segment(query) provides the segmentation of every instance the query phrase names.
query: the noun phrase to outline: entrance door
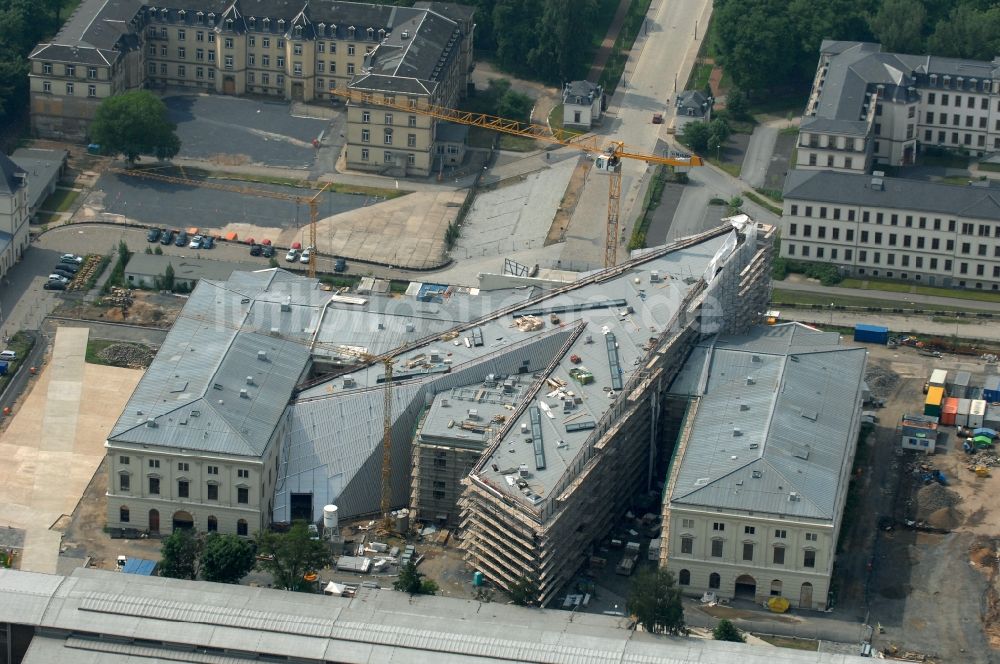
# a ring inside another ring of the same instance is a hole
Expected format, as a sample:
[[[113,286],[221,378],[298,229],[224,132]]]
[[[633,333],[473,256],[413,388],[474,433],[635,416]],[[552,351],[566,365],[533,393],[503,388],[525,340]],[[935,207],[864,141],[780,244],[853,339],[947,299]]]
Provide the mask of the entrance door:
[[[303,83],[299,82],[292,83],[292,99],[296,101],[302,101],[304,97],[304,90]]]
[[[734,596],[738,599],[743,599],[751,601],[756,601],[756,582],[754,578],[748,575],[740,575],[735,582],[735,591]]]
[[[812,608],[813,586],[807,582],[802,584],[800,592],[799,607],[802,608]]]
[[[149,512],[148,519],[149,526],[148,527],[150,532],[154,533],[158,533],[160,528],[159,512],[155,509],[151,509]]]
[[[185,511],[179,511],[174,513],[172,520],[172,530],[175,531],[179,529],[191,529],[194,527],[192,515]]]
[[[295,521],[302,520],[308,522],[313,522],[313,493],[292,493],[290,499],[290,511],[291,521]]]
[[[223,80],[223,94],[235,94],[236,92],[235,77],[231,76],[225,76]]]

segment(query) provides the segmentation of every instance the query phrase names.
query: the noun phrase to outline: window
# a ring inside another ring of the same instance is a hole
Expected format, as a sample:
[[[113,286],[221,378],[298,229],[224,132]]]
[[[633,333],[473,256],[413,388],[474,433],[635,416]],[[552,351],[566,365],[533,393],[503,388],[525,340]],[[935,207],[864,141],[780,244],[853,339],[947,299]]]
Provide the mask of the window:
[[[160,491],[160,482],[159,478],[153,477],[148,477],[149,485],[149,494],[155,495],[159,495]]]
[[[785,539],[787,534],[785,529],[776,529],[775,532],[774,537],[778,539]]]
[[[408,117],[408,127],[416,127],[417,125],[417,119],[415,115],[411,115],[409,116]]]
[[[119,459],[119,464],[122,465],[130,465],[130,457],[126,456],[120,456]]]
[[[239,504],[249,504],[249,489],[245,487],[237,487],[237,500]]]
[[[247,469],[238,469],[237,472],[237,476],[238,478],[247,479],[249,478],[249,470]]]
[[[263,38],[262,39],[262,47],[265,48],[270,48],[270,39],[269,37],[265,37]]]
[[[351,56],[355,55],[355,45],[353,44],[349,44],[347,48],[348,48],[347,55]]]
[[[43,63],[42,67],[43,71],[43,74],[50,75],[52,74],[52,67],[51,63]]]
[[[777,565],[783,565],[785,560],[785,548],[782,546],[775,546],[773,549],[773,563]]]
[[[813,550],[805,550],[804,555],[803,566],[807,568],[815,568],[816,564],[816,552]]]
[[[256,40],[255,36],[252,35],[248,37],[248,46],[252,48],[256,46]]]
[[[130,492],[130,475],[126,473],[121,473],[119,476],[119,490],[123,492]]]
[[[74,95],[74,84],[72,83],[66,83],[66,96],[70,96]]]
[[[207,519],[207,532],[218,532],[218,519],[214,516],[209,516]]]
[[[724,532],[725,528],[725,524],[720,522],[713,522],[713,531],[720,532]]]
[[[121,506],[119,510],[119,521],[127,524],[130,520],[130,509],[126,506]]]
[[[385,128],[384,131],[384,145],[392,145],[393,141],[393,132],[391,128]]]
[[[714,589],[719,589],[721,585],[721,578],[719,574],[713,572],[709,578],[709,588]]]
[[[355,72],[355,67],[354,63],[348,63],[347,66],[347,74],[352,74],[352,76]]]
[[[182,78],[186,76],[186,67],[183,65],[178,65],[177,68],[177,73],[178,77]]]
[[[252,54],[248,54],[248,65],[251,66],[255,66],[255,55],[251,53]]]
[[[693,537],[681,537],[681,554],[691,554],[693,551]]]
[[[690,571],[686,569],[679,570],[678,581],[679,585],[690,585]]]
[[[75,69],[75,65],[65,65],[65,77],[76,77]]]
[[[794,204],[793,203],[790,207],[790,214],[793,215],[798,215],[798,205]]]
[[[204,59],[204,49],[199,48],[197,49],[196,50],[196,60],[199,61],[203,61]]]
[[[199,42],[203,42],[204,40],[204,32],[202,31],[197,31],[196,34],[196,41]]]
[[[749,542],[743,542],[743,554],[742,559],[745,561],[752,561],[754,552],[754,544]]]
[[[302,64],[298,62],[294,62],[296,63],[293,63],[293,75],[297,76],[301,76],[302,74]]]
[[[416,134],[407,134],[407,147],[413,148],[416,147]]]
[[[366,124],[370,123],[371,119],[370,116],[370,112],[366,111],[362,111],[362,117],[361,122]]]
[[[269,67],[270,65],[270,56],[265,54],[266,55],[262,55],[262,66],[265,67]]]
[[[362,149],[361,152],[361,157],[362,161],[368,161],[369,159],[369,150],[367,149]]]
[[[155,459],[150,459],[148,462],[149,467],[152,468],[160,468],[160,461]]]
[[[293,54],[296,55],[302,55],[303,51],[303,48],[301,44],[297,43],[293,46]],[[301,29],[298,27],[297,25],[297,29]]]
[[[278,39],[276,45],[278,49],[284,48],[285,44],[285,40],[283,39]],[[284,22],[283,21],[279,21],[279,24]]]
[[[216,54],[214,50],[209,50],[207,54],[209,63],[210,62],[215,62],[216,60]],[[210,75],[211,79],[212,75]]]
[[[929,93],[928,96],[928,104],[932,104],[936,103],[936,94],[934,93]]]
[[[196,78],[201,79],[205,78],[204,77],[204,68],[202,67],[197,67],[196,70]],[[249,76],[251,77],[251,83],[252,81],[252,71]]]
[[[168,71],[167,64],[165,63],[160,63],[160,73],[161,75],[166,76]]]
[[[98,71],[96,67],[89,67],[88,70],[88,79],[97,79],[98,77]]]
[[[207,474],[212,475],[218,475],[219,473],[219,467],[217,466],[216,466],[211,465],[207,466]]]
[[[368,129],[362,129],[361,137],[361,141],[364,143],[369,143],[370,141],[370,130]]]
[[[233,56],[226,55],[224,61],[224,65],[227,70],[232,70],[234,65],[233,63],[234,61]]]
[[[282,70],[285,66],[285,60],[284,56],[277,56],[276,59],[276,67],[278,68],[282,68]]]
[[[185,480],[178,480],[178,497],[183,498],[189,497],[189,482]]]
[[[242,536],[248,536],[248,527],[247,523],[244,519],[240,519],[237,523],[237,535]]]
[[[711,545],[711,557],[721,558],[723,555],[723,549],[724,541],[721,539],[713,539]]]
[[[177,55],[178,59],[186,59],[186,49],[183,47],[179,47],[177,50]]]
[[[189,471],[189,463],[185,462],[178,462],[178,466],[177,470],[183,472],[185,472]]]
[[[316,47],[316,51],[319,53],[324,53],[325,51],[325,42],[317,42]]]
[[[214,483],[207,483],[207,499],[213,501],[218,501],[218,493],[219,485]]]
[[[686,519],[682,519],[682,527],[687,529],[694,528],[694,520],[692,519],[688,519],[684,518]]]
[[[391,163],[394,161],[393,158],[393,153],[389,151],[384,151],[383,155],[383,159],[384,163]]]
[[[209,80],[214,80],[215,78],[215,73],[216,75],[215,69],[211,68],[210,67],[207,71],[207,75]],[[209,53],[210,57],[210,61],[214,55],[214,53]]]
[[[317,61],[316,64],[316,71],[319,73],[323,73],[325,70],[325,63],[322,61]]]

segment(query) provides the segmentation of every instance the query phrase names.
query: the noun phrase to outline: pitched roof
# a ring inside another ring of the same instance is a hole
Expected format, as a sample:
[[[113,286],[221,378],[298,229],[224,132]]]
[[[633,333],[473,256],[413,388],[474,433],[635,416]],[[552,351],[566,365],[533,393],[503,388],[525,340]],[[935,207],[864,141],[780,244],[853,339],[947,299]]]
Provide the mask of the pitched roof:
[[[143,0],[84,0],[74,11],[55,37],[50,42],[37,45],[29,57],[84,64],[104,65],[111,64],[125,51],[138,46],[138,40],[132,32],[134,28],[131,24],[143,6]]]
[[[563,91],[563,99],[565,103],[585,105],[590,105],[593,101],[595,97],[601,93],[601,86],[584,80],[577,80],[566,84]]]
[[[15,193],[20,187],[24,186],[24,182],[20,179],[19,174],[24,174],[24,169],[20,167],[15,163],[4,153],[0,152],[0,194],[11,195]]]
[[[1000,220],[1000,188],[993,186],[965,186],[888,177],[874,178],[870,175],[821,170],[796,170],[789,171],[784,184],[783,195],[785,199],[790,199],[909,210],[989,220]],[[882,189],[872,185],[873,179],[881,179]]]
[[[678,109],[678,115],[703,117],[709,108],[709,98],[704,95],[701,91],[693,90],[685,90],[677,95],[676,106]]]
[[[760,327],[743,337],[721,337],[708,341],[696,413],[670,499],[672,504],[737,510],[829,520],[837,519],[836,509],[857,436],[861,394],[867,353],[863,347],[840,347],[838,335],[818,332],[797,324]]]

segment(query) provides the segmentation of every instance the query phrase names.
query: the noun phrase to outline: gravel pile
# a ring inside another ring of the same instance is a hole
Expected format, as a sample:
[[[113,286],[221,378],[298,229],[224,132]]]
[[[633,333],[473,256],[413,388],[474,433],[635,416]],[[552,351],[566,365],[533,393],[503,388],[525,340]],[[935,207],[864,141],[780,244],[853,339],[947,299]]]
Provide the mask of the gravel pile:
[[[876,364],[869,364],[866,370],[865,380],[873,397],[884,399],[890,397],[900,381],[899,375],[892,371]]]
[[[956,493],[935,482],[933,482],[922,487],[917,493],[917,518],[921,520],[928,520],[932,514],[939,512],[939,510],[950,508],[958,504],[961,499]]]
[[[98,356],[103,360],[114,366],[146,369],[152,361],[154,354],[152,350],[143,346],[125,343],[118,343],[110,345],[98,352]]]

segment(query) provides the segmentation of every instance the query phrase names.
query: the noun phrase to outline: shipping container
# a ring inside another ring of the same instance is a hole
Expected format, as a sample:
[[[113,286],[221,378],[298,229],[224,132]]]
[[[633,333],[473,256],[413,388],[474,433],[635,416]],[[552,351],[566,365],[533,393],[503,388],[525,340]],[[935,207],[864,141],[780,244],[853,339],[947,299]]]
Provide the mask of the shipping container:
[[[930,416],[940,417],[941,413],[941,407],[944,396],[944,388],[939,386],[935,386],[929,388],[925,401],[925,405],[924,414]]]
[[[982,396],[984,400],[991,403],[1000,402],[1000,376],[990,376],[985,381]]]
[[[955,426],[968,426],[969,417],[971,409],[971,399],[959,398],[958,401],[958,408],[955,419]]]
[[[982,426],[998,430],[1000,430],[1000,405],[992,404],[987,406]]]
[[[947,382],[948,372],[943,369],[934,369],[928,382],[929,386],[945,387]]]
[[[854,342],[873,343],[884,345],[888,343],[889,331],[888,327],[863,324],[856,324],[854,330]]]
[[[956,423],[956,417],[958,409],[958,402],[959,400],[953,397],[944,398],[941,408],[940,423],[946,426],[954,426]]]
[[[973,400],[971,403],[968,421],[968,426],[973,429],[978,428],[983,426],[984,419],[986,408],[986,402],[983,400]]]
[[[961,399],[966,398],[970,382],[971,382],[971,376],[969,372],[959,371],[954,374],[953,380],[949,381],[947,385],[947,393],[952,396]]]

